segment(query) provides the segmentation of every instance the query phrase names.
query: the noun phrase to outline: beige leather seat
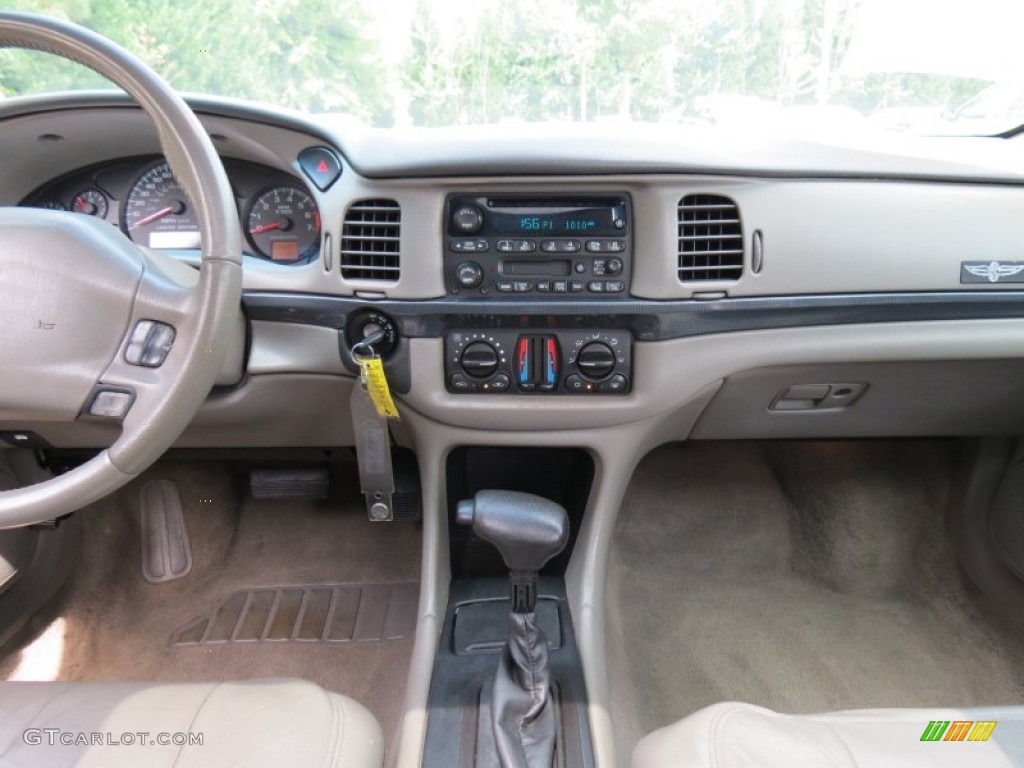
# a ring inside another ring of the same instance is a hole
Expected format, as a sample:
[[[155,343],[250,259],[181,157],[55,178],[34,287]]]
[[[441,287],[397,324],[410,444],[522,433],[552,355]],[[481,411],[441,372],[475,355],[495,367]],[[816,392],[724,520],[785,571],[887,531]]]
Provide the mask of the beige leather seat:
[[[909,768],[1007,768],[1024,765],[1024,707],[997,707],[978,709],[895,709],[863,710],[804,715],[786,715],[748,704],[728,702],[704,708],[677,723],[649,734],[636,745],[631,762],[632,768]],[[922,741],[931,722],[938,722],[939,741]],[[989,730],[988,740],[971,740],[971,736],[981,737]],[[991,730],[975,723],[996,722]]]
[[[372,714],[361,705],[345,697],[327,692],[307,681],[283,679],[202,684],[62,683],[0,682],[0,765],[5,768],[82,766],[112,768],[166,767],[270,768],[315,766],[321,768],[380,768],[384,759],[380,726]],[[202,743],[188,744],[188,733],[200,737]]]

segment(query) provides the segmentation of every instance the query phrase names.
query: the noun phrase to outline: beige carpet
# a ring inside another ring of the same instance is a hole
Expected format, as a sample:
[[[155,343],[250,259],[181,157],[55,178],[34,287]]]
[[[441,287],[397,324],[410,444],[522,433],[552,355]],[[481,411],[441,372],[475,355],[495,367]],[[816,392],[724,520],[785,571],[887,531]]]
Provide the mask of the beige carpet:
[[[120,492],[80,513],[84,528],[77,574],[54,615],[63,621],[65,639],[56,678],[77,681],[120,680],[189,681],[289,676],[305,678],[358,700],[374,712],[384,728],[386,745],[393,741],[401,711],[413,639],[388,642],[331,644],[283,643],[226,644],[218,647],[170,647],[171,632],[206,612],[236,589],[287,585],[419,581],[421,534],[415,523],[372,524],[366,520],[352,474],[342,472],[334,485],[347,488],[329,501],[254,501],[244,489],[245,476],[221,464],[161,463]],[[195,561],[190,575],[178,581],[153,586],[142,579],[138,500],[141,483],[156,476],[176,480],[181,491]],[[18,650],[0,663],[0,678],[7,679],[23,660]],[[38,631],[55,616],[35,622]]]
[[[957,566],[943,525],[954,466],[954,444],[894,442],[829,443],[695,443],[661,448],[641,462],[618,522],[610,573],[608,626],[613,713],[620,758],[625,761],[638,737],[711,703],[735,699],[794,713],[854,708],[1024,703],[1024,644],[1019,634],[985,613]]]

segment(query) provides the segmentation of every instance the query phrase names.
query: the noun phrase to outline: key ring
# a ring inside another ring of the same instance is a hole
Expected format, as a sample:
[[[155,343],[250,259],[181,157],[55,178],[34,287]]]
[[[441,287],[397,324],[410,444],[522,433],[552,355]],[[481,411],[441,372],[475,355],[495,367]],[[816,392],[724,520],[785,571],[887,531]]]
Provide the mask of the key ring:
[[[360,365],[363,361],[371,359],[377,355],[372,347],[386,338],[387,332],[383,329],[375,332],[355,343],[349,351],[350,358],[356,365]],[[368,354],[363,355],[360,351],[366,349]]]

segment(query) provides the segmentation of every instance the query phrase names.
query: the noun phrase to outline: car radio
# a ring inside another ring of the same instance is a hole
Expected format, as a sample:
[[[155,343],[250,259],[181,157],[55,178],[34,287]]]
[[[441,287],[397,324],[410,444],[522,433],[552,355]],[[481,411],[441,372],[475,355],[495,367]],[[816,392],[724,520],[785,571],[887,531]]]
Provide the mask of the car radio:
[[[478,297],[511,294],[533,296],[584,295],[590,298],[621,298],[628,294],[632,263],[630,199],[624,194],[556,197],[460,194],[447,197],[444,260],[446,286],[450,295]]]

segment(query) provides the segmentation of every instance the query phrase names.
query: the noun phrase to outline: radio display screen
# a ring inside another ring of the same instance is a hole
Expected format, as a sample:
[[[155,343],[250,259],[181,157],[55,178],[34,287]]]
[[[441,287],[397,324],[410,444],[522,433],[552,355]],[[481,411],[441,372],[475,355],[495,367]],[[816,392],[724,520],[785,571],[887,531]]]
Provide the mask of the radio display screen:
[[[517,217],[511,216],[516,225],[508,228],[522,234],[548,233],[553,235],[591,233],[597,229],[601,211],[587,211],[562,214],[525,215]]]
[[[624,228],[615,226],[616,214],[612,205],[607,207],[563,210],[552,209],[542,210],[487,210],[487,224],[486,229],[489,233],[528,236],[621,236]]]
[[[457,237],[476,236],[540,239],[553,238],[625,237],[629,231],[629,199],[619,195],[576,197],[501,197],[460,195],[450,197],[448,203],[448,235]]]

